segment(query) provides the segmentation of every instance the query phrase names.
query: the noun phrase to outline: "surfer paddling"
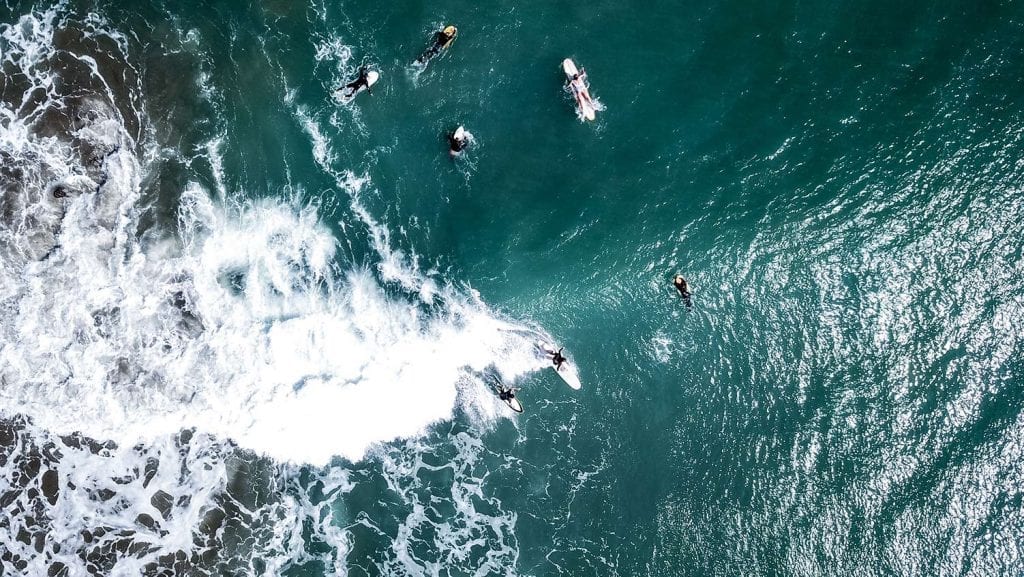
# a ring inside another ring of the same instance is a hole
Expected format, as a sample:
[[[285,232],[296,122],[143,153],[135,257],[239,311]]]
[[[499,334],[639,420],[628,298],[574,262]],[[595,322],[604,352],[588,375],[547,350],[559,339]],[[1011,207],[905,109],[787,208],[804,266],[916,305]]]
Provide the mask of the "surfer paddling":
[[[435,56],[450,45],[457,35],[457,27],[450,25],[435,33],[433,44],[417,59],[417,63],[424,66]]]
[[[572,59],[567,58],[562,61],[562,67],[566,77],[566,83],[576,101],[578,109],[582,119],[594,121],[596,112],[596,104],[589,93],[587,82],[587,75],[584,68],[578,69]]]
[[[586,74],[585,69],[580,69],[578,73],[572,75],[569,84],[574,93],[579,98],[586,101],[589,105],[594,106],[585,83],[586,79]]]
[[[680,274],[676,274],[673,280],[673,285],[678,291],[682,299],[688,308],[692,308],[691,293],[689,289],[688,284],[684,277]]]
[[[369,69],[365,66],[361,66],[358,71],[358,75],[356,79],[342,87],[334,91],[346,99],[350,99],[364,89],[372,96],[371,86],[376,82],[379,77],[379,73]]]
[[[461,125],[456,130],[448,135],[449,148],[449,152],[452,157],[460,156],[469,143],[469,139],[467,133]]]

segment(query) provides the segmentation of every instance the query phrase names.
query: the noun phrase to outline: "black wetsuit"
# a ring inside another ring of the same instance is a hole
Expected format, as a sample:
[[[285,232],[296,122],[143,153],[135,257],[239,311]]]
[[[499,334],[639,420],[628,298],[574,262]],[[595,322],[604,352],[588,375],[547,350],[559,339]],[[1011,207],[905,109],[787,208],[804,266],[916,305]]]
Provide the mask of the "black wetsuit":
[[[437,53],[445,47],[455,37],[447,35],[443,30],[436,33],[435,38],[435,42],[430,51],[432,55]]]
[[[567,359],[561,355],[561,351],[562,351],[564,347],[558,350],[557,352],[553,353],[552,361],[555,366],[555,370],[559,370],[561,366]]]
[[[368,92],[372,95],[368,80],[368,72],[366,67],[360,67],[358,74],[359,74],[358,78],[345,86],[347,90],[347,95],[355,94],[359,88],[365,86]]]
[[[685,279],[678,278],[674,279],[673,283],[675,287],[679,291],[680,295],[687,307],[692,307],[691,293],[689,292],[687,283],[686,283]]]
[[[514,389],[499,389],[499,398],[504,401],[509,401],[515,398]]]
[[[461,139],[456,138],[455,133],[453,133],[448,136],[450,146],[450,150],[454,153],[458,153],[465,149],[469,141],[465,138]]]
[[[419,57],[419,62],[423,63],[438,54],[453,38],[453,36],[448,36],[443,30],[437,32],[435,36],[435,42],[425,53]]]

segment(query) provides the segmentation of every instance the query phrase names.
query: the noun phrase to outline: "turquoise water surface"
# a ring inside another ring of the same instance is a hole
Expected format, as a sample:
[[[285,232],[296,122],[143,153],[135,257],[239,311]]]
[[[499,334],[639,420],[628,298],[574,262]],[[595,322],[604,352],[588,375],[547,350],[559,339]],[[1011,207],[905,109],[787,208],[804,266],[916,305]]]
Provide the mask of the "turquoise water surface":
[[[1024,112],[1024,6],[1016,2],[515,2],[9,2],[0,8],[3,283],[0,287],[0,369],[4,376],[0,540],[6,574],[123,575],[1012,575],[1020,573],[1024,527],[1024,263]],[[578,120],[559,65],[567,56],[584,66],[601,109],[592,124]],[[584,384],[569,390],[528,348],[539,337],[564,345]],[[381,71],[373,92],[342,105],[331,94],[364,64]],[[434,31],[451,22],[460,28],[456,42],[423,70],[412,65]],[[488,393],[494,377],[517,384],[526,412],[517,417]],[[450,159],[444,135],[461,123],[474,137],[464,158]],[[673,274],[685,274],[695,294],[689,310],[670,286]]]

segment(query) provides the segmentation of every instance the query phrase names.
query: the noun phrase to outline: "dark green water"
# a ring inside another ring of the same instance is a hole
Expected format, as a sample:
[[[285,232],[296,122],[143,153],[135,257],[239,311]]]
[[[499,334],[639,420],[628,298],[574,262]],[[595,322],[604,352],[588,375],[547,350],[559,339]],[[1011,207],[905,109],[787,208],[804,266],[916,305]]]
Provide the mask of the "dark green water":
[[[147,175],[140,231],[173,230],[180,196],[190,178],[215,191],[215,174],[201,158],[207,142],[220,134],[226,204],[261,198],[301,198],[338,239],[338,268],[378,266],[370,228],[339,183],[347,171],[369,180],[357,197],[391,245],[466,294],[471,290],[501,316],[543,327],[564,345],[580,369],[584,389],[571,392],[545,370],[522,378],[524,416],[483,423],[459,411],[416,439],[388,443],[361,462],[337,460],[328,468],[288,466],[250,455],[238,458],[272,472],[261,497],[273,501],[283,495],[330,509],[348,537],[332,541],[314,519],[287,548],[219,542],[221,561],[197,560],[195,569],[290,575],[1014,575],[1020,572],[1024,526],[1024,263],[1024,142],[1024,5],[1014,2],[793,2],[389,3],[356,1],[305,4],[277,1],[67,6],[73,14],[95,11],[126,36],[163,161]],[[593,94],[605,106],[594,123],[578,122],[558,64],[568,55],[587,68]],[[372,92],[343,107],[329,95],[363,61],[383,74]],[[409,66],[434,30],[447,22],[459,25],[457,42],[420,74]],[[451,162],[443,134],[461,123],[475,136],[466,158]],[[326,497],[318,484],[334,470],[350,475],[355,488]],[[681,304],[669,281],[679,271],[694,289],[692,311]],[[274,532],[272,514],[235,532]],[[8,24],[31,10],[27,2],[0,10]],[[259,475],[236,471],[235,484],[262,487]],[[337,57],[343,44],[353,56],[343,65]],[[204,82],[216,96],[200,98]]]

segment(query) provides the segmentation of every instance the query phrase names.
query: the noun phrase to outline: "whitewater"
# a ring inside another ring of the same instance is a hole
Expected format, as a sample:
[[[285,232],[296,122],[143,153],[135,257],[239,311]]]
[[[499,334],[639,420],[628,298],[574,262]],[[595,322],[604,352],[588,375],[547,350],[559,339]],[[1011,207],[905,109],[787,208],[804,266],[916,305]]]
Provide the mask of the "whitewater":
[[[857,1],[653,3],[448,2],[398,6],[367,0],[232,3],[95,0],[6,0],[0,4],[0,574],[35,577],[212,575],[349,576],[891,575],[1010,576],[1022,563],[1024,470],[1024,202],[1024,95],[1019,78],[1024,6],[1019,3]],[[592,96],[604,104],[594,121],[580,121],[561,63],[567,58],[586,69]],[[564,346],[584,385],[570,390],[534,346],[540,340]],[[414,65],[441,26],[457,25],[458,39],[426,67]],[[382,74],[372,90],[345,102],[334,95],[365,66]],[[474,136],[464,155],[453,159],[445,137],[460,125]],[[525,412],[514,415],[493,391],[498,381],[516,387]],[[671,285],[676,273],[688,279],[690,304]]]
[[[4,219],[0,233],[0,376],[5,445],[19,448],[2,465],[4,476],[35,488],[21,495],[2,533],[5,562],[28,574],[45,572],[52,562],[77,576],[98,563],[111,575],[133,575],[162,566],[186,567],[211,546],[227,509],[235,507],[252,520],[272,515],[276,520],[252,546],[270,554],[269,562],[227,556],[216,563],[261,572],[309,559],[301,540],[303,519],[314,519],[318,535],[336,547],[323,558],[333,566],[344,560],[350,538],[324,503],[292,499],[247,508],[228,495],[234,448],[269,457],[277,471],[274,483],[286,483],[294,465],[324,466],[339,458],[355,463],[388,442],[419,437],[459,412],[486,429],[505,414],[490,389],[494,379],[512,379],[545,366],[532,344],[543,331],[493,312],[470,286],[449,279],[391,243],[389,229],[359,201],[373,186],[368,177],[337,167],[317,120],[295,104],[295,120],[309,133],[318,164],[333,177],[358,226],[342,228],[373,247],[373,257],[356,262],[338,253],[339,240],[321,220],[317,203],[298,186],[273,198],[249,199],[226,187],[223,176],[223,132],[188,151],[159,142],[128,37],[94,12],[75,17],[64,3],[0,26],[5,85],[0,132]],[[150,192],[161,160],[178,157],[197,170],[178,193],[170,227],[142,226],[147,213],[160,208]],[[343,471],[326,468],[319,490],[326,496],[352,488]],[[217,93],[199,77],[197,91],[217,107]],[[398,477],[421,466],[414,463],[392,467]],[[482,449],[469,440],[462,443],[471,454]]]

